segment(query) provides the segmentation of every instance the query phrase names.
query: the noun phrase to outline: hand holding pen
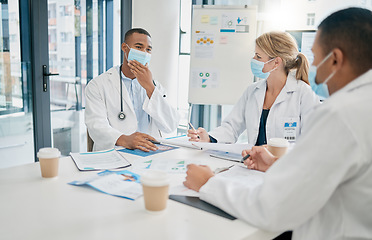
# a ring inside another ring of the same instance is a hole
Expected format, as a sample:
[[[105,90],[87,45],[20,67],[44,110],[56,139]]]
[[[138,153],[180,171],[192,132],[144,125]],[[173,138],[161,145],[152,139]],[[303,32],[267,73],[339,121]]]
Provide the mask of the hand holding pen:
[[[240,163],[244,163],[244,161],[248,159],[250,156],[251,155],[247,153],[247,150],[243,150],[242,154],[243,158],[241,159]]]
[[[188,131],[187,136],[190,137],[189,141],[202,142],[210,142],[209,136],[207,132],[204,128],[199,128],[196,130],[190,122],[189,125],[190,129]]]
[[[242,156],[244,156],[242,160],[249,170],[250,169],[251,169],[265,172],[278,158],[274,156],[269,152],[265,146],[255,146],[249,150],[245,150],[242,152]]]

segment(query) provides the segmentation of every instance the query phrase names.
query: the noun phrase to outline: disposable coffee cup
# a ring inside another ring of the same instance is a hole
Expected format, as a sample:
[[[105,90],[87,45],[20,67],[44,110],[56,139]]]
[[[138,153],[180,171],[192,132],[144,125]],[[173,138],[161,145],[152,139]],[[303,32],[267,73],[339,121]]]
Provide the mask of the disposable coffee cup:
[[[289,142],[286,139],[282,138],[270,138],[268,142],[268,149],[274,156],[279,158],[285,154],[286,153],[289,146]]]
[[[56,148],[41,148],[37,154],[38,159],[40,164],[41,172],[42,177],[47,178],[52,178],[58,176],[59,159],[61,154],[59,150]]]
[[[145,209],[150,213],[155,213],[155,214],[163,212],[166,208],[168,198],[169,182],[169,177],[165,172],[161,171],[154,170],[150,170],[141,177],[141,182],[143,189],[143,193],[145,205]]]

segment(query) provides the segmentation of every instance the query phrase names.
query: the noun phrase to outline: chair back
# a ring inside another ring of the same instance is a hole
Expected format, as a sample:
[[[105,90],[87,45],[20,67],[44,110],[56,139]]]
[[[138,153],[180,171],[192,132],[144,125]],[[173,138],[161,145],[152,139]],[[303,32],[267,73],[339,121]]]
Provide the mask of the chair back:
[[[87,150],[88,152],[92,152],[93,150],[94,141],[92,139],[89,134],[88,129],[87,132]]]

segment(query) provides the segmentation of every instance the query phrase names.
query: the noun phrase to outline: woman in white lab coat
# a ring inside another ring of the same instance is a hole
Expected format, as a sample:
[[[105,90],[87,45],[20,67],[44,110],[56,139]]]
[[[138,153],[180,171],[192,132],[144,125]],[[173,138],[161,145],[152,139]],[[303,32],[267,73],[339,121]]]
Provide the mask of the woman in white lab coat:
[[[196,131],[191,128],[188,132],[191,141],[213,142],[226,143],[235,143],[242,132],[247,130],[248,144],[253,145],[262,145],[267,143],[267,139],[276,137],[285,138],[294,143],[301,134],[301,130],[306,121],[309,114],[314,107],[320,103],[319,99],[309,86],[308,79],[308,72],[309,64],[305,56],[299,52],[295,41],[288,33],[282,32],[270,32],[262,35],[256,39],[255,55],[251,61],[251,68],[254,75],[262,80],[252,84],[246,90],[231,112],[219,127],[207,133],[205,129],[199,127]]]

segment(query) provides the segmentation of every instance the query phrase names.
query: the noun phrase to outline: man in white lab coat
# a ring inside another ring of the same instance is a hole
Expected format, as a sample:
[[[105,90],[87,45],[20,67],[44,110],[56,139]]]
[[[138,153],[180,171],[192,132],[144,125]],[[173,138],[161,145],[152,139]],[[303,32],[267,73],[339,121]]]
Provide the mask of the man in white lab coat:
[[[161,85],[152,79],[152,74],[148,66],[151,56],[152,47],[150,34],[145,30],[140,28],[136,28],[128,31],[125,36],[125,41],[121,47],[124,54],[123,64],[112,68],[90,81],[85,90],[86,99],[85,122],[90,136],[94,142],[93,150],[102,150],[111,148],[116,145],[131,149],[139,149],[145,151],[155,150],[158,148],[151,141],[156,139],[153,137],[161,137],[161,132],[169,133],[177,129],[179,119],[177,111],[171,106],[167,100],[167,96]]]
[[[316,75],[317,88],[328,91],[332,96],[315,110],[307,125],[305,133],[290,152],[272,165],[265,174],[262,185],[254,187],[247,183],[237,183],[220,176],[214,176],[209,167],[190,165],[184,185],[200,192],[201,199],[211,203],[236,216],[258,227],[271,231],[285,231],[293,228],[293,239],[372,239],[372,69],[372,11],[360,8],[349,8],[337,12],[329,16],[320,24],[313,47],[314,59],[313,66],[308,78]],[[256,162],[258,167],[264,162],[273,160],[264,147],[258,147],[251,151],[250,159]]]

